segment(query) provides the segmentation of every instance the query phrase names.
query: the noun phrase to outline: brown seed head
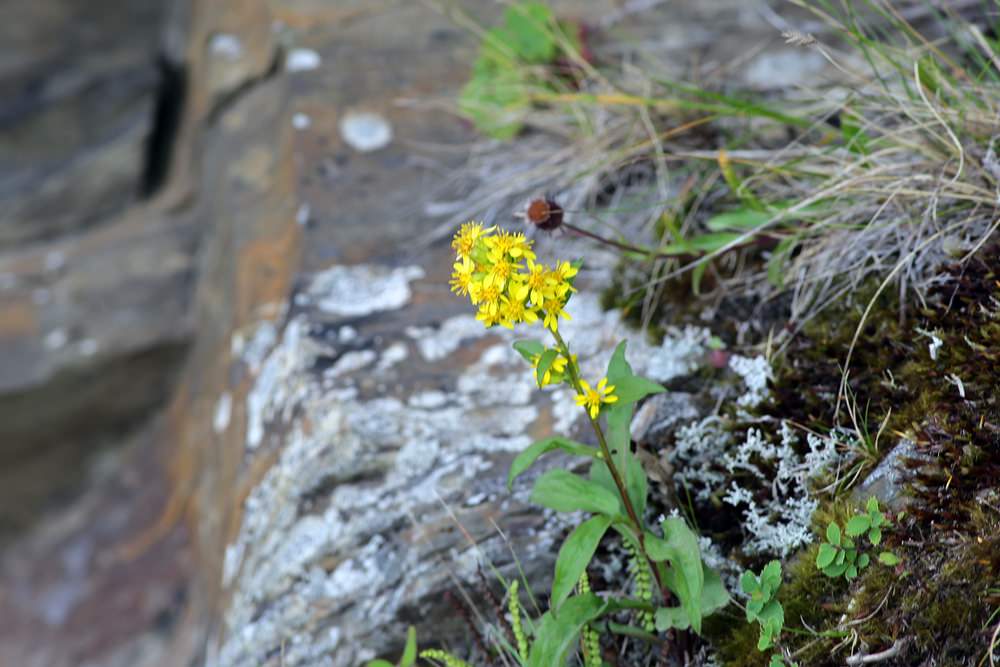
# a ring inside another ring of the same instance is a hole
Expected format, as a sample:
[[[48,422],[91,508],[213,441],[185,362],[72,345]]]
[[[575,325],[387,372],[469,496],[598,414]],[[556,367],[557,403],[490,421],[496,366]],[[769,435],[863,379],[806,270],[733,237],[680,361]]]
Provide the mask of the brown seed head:
[[[528,221],[540,229],[546,231],[553,231],[563,224],[563,209],[554,201],[550,199],[539,198],[530,202],[526,214]]]

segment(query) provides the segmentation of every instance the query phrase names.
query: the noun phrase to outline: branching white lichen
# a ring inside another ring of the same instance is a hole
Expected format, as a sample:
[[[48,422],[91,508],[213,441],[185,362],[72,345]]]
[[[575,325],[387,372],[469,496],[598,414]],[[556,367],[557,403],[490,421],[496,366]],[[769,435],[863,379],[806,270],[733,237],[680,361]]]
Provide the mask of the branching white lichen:
[[[751,537],[744,543],[744,550],[750,554],[776,554],[783,557],[811,541],[810,523],[818,502],[811,495],[812,480],[825,471],[837,458],[835,438],[822,438],[810,434],[807,438],[808,451],[803,455],[796,453],[799,437],[787,422],[782,421],[780,434],[781,440],[776,444],[767,440],[758,428],[749,429],[744,440],[733,453],[727,453],[723,458],[725,467],[731,474],[746,473],[757,480],[756,486],[770,487],[767,499],[763,501],[738,477],[731,482],[723,501],[736,507],[744,506],[744,528]]]

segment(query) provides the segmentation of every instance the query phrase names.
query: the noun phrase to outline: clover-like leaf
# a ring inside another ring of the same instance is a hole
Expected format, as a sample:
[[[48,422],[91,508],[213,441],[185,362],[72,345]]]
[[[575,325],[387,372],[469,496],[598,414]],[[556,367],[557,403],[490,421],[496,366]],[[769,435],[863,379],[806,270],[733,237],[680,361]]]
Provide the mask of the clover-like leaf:
[[[871,525],[871,518],[867,515],[858,515],[851,518],[848,522],[845,528],[845,533],[851,537],[856,537],[862,535],[870,529]]]
[[[823,569],[831,565],[837,557],[839,551],[834,547],[827,543],[822,543],[819,548],[816,559],[816,567],[819,569]]]
[[[828,526],[826,532],[827,541],[834,546],[840,546],[841,542],[841,532],[839,527],[835,522],[831,522]]]

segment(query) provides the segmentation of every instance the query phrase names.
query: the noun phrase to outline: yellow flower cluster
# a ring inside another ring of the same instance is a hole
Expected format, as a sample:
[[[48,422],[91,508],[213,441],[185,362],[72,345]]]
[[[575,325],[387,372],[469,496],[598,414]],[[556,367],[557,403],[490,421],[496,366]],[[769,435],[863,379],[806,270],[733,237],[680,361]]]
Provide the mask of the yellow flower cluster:
[[[492,227],[484,229],[481,223],[470,222],[463,225],[453,239],[451,246],[457,252],[450,283],[452,291],[460,295],[468,295],[472,304],[478,306],[477,319],[487,327],[498,325],[511,328],[520,323],[532,323],[541,320],[545,327],[557,332],[559,318],[570,319],[564,308],[573,290],[572,279],[577,273],[577,268],[565,261],[553,268],[538,262],[530,241],[522,233],[512,233]]]

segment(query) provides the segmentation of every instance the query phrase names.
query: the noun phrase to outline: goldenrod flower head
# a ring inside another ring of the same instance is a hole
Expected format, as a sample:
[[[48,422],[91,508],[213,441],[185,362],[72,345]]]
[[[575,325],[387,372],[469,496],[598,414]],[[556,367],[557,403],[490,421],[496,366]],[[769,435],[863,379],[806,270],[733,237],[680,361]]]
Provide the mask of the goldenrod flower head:
[[[459,295],[468,295],[474,279],[473,274],[475,266],[469,258],[462,258],[461,262],[456,262],[453,266],[453,271],[450,283],[451,287],[451,291]]]
[[[607,378],[605,377],[599,381],[596,388],[592,388],[584,379],[580,381],[583,392],[578,394],[575,398],[577,404],[585,407],[588,411],[592,419],[596,419],[600,411],[602,404],[609,404],[617,402],[618,397],[613,394],[615,387],[614,385],[607,385]]]
[[[481,223],[470,222],[463,225],[453,238],[451,246],[456,252],[458,260],[454,265],[450,283],[452,291],[460,295],[468,295],[472,304],[478,306],[477,317],[487,328],[498,324],[511,328],[518,323],[533,323],[544,317],[545,326],[555,331],[560,317],[568,319],[564,307],[572,290],[571,280],[577,270],[567,261],[553,267],[535,262],[536,256],[532,249],[533,242],[520,233],[513,233],[491,227],[484,229]]]
[[[470,222],[463,224],[453,239],[451,246],[456,252],[458,259],[471,257],[474,248],[475,248],[477,241],[485,235],[491,233],[494,227],[484,230],[482,223]]]

